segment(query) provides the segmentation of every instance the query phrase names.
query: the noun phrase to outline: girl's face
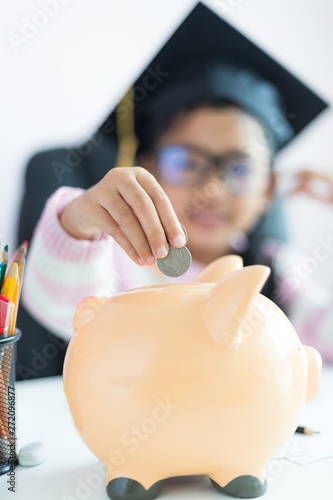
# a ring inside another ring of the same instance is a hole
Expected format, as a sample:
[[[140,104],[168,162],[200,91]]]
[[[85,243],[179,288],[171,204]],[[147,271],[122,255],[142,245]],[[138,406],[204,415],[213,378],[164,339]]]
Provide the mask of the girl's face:
[[[230,106],[226,108],[201,107],[189,112],[179,115],[172,125],[160,138],[158,146],[162,146],[160,156],[150,153],[142,156],[142,166],[148,169],[155,177],[169,198],[179,220],[186,228],[188,235],[188,247],[194,259],[206,264],[222,255],[233,252],[231,244],[237,233],[249,233],[266,210],[273,193],[273,178],[270,167],[270,151],[261,126],[256,120],[235,107]],[[178,148],[168,148],[163,151],[163,147],[178,145]],[[221,157],[220,162],[215,161],[215,168],[213,157]],[[172,163],[177,165],[176,171],[170,166]]]

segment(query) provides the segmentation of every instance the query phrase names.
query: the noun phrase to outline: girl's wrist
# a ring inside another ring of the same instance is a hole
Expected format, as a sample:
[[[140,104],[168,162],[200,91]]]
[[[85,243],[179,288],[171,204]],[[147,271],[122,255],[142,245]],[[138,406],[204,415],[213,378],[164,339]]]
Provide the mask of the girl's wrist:
[[[85,222],[80,215],[82,213],[79,208],[81,195],[79,197],[73,200],[67,205],[63,211],[59,216],[59,220],[64,230],[71,236],[76,239],[92,240],[95,238],[96,234],[100,233],[100,229],[92,227],[85,223]]]

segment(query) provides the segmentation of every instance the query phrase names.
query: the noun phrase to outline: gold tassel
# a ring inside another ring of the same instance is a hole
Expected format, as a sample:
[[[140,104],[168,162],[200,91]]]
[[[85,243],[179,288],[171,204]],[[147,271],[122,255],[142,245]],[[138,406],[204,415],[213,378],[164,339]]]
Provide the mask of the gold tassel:
[[[138,140],[135,134],[134,121],[134,88],[132,85],[119,103],[116,109],[116,120],[118,143],[118,153],[115,165],[115,167],[119,167],[134,166],[135,164],[136,153],[138,144]]]

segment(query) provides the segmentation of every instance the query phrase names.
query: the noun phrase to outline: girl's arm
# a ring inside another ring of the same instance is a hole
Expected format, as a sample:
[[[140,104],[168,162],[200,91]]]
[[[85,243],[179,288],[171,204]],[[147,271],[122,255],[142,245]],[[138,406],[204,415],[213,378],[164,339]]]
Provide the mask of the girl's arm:
[[[55,333],[70,336],[72,331],[71,321],[78,303],[85,297],[92,295],[111,295],[119,290],[119,277],[129,264],[122,262],[122,257],[114,258],[116,242],[127,255],[136,268],[136,273],[147,264],[154,265],[157,257],[164,258],[168,251],[167,241],[173,242],[174,246],[181,247],[185,244],[184,233],[168,198],[154,177],[146,170],[140,167],[112,168],[100,182],[86,191],[70,188],[60,188],[49,198],[34,233],[30,247],[23,293],[23,301],[25,306],[38,321]]]
[[[54,333],[69,339],[72,333],[72,320],[77,304],[85,297],[92,295],[110,295],[117,292],[117,280],[112,278],[115,267],[113,256],[115,240],[104,233],[100,233],[95,240],[89,240],[77,239],[69,235],[62,226],[59,219],[65,208],[69,203],[83,193],[81,189],[62,187],[55,192],[48,200],[34,232],[29,250],[22,292],[22,300],[25,306],[32,316],[44,326]]]

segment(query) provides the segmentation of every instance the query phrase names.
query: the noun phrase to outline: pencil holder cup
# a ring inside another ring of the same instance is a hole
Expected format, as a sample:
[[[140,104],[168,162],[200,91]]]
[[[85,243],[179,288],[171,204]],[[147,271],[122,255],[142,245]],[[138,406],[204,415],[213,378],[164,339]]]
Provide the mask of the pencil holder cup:
[[[16,465],[16,451],[15,428],[16,424],[15,409],[15,374],[16,352],[16,342],[21,338],[21,330],[15,329],[14,335],[2,338],[0,338],[0,475],[6,474],[12,467]]]

